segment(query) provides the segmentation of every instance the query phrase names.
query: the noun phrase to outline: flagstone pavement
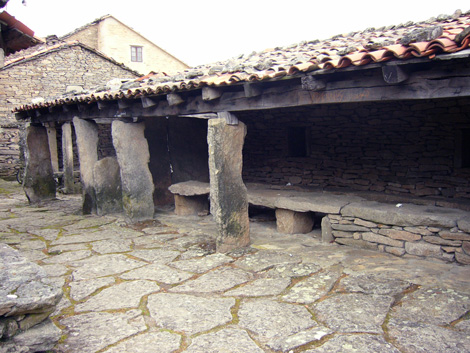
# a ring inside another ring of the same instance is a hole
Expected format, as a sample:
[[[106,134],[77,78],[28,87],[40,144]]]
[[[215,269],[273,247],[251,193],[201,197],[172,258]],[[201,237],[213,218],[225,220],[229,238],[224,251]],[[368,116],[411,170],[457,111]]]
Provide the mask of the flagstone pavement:
[[[470,267],[396,256],[319,242],[318,230],[306,235],[285,235],[277,233],[272,222],[250,222],[252,243],[250,248],[226,254],[214,253],[215,226],[210,217],[177,217],[170,211],[158,211],[153,221],[130,225],[120,216],[84,216],[79,213],[80,197],[59,195],[57,200],[38,207],[29,206],[19,186],[11,182],[0,181],[0,243],[8,244],[45,269],[52,283],[62,287],[64,295],[51,319],[64,333],[53,352],[93,353],[240,352],[323,352],[408,352],[470,352]]]

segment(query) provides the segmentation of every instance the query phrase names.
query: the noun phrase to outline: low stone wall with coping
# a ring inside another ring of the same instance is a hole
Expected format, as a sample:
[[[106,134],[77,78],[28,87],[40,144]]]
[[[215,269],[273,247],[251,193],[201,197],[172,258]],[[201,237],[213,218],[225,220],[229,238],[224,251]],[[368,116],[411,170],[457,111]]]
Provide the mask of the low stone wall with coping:
[[[375,211],[371,211],[374,206],[372,202],[367,205],[350,205],[343,208],[340,214],[328,214],[322,221],[322,236],[324,241],[333,241],[339,244],[386,252],[398,256],[416,256],[422,258],[433,258],[449,262],[456,262],[470,266],[470,222],[467,215],[459,210],[454,210],[413,205],[397,205],[377,204]],[[402,206],[405,211],[400,213]],[[395,206],[397,211],[392,210]]]

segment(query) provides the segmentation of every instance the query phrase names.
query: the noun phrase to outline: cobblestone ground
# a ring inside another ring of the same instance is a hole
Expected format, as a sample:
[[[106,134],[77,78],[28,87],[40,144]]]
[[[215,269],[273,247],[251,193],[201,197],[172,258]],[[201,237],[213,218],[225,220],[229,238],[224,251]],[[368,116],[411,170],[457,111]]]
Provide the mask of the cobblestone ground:
[[[363,352],[466,352],[470,352],[470,267],[399,257],[318,242],[315,232],[307,235],[282,235],[277,233],[272,222],[251,222],[253,244],[248,250],[226,254],[214,254],[215,227],[209,217],[178,217],[169,212],[158,212],[154,221],[129,226],[119,217],[83,216],[79,214],[80,197],[59,195],[59,200],[37,207],[29,207],[18,185],[0,180],[0,242],[9,244],[43,267],[50,276],[50,280],[63,288],[64,296],[52,318],[64,333],[54,352],[92,353],[206,352]]]

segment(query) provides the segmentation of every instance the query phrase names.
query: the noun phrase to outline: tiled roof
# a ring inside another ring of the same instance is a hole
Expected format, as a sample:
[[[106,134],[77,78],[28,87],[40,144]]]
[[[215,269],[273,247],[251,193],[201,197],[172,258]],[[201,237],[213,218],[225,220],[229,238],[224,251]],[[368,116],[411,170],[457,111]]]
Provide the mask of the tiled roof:
[[[317,70],[341,69],[395,60],[407,60],[413,58],[431,59],[440,54],[453,53],[470,47],[470,11],[465,14],[457,10],[452,16],[442,16],[418,23],[410,22],[402,25],[368,29],[364,31],[335,36],[327,40],[320,41],[316,40],[279,48],[267,49],[261,52],[253,53],[217,63],[195,67],[171,76],[161,73],[141,78],[135,81],[124,83],[119,91],[111,91],[91,92],[82,96],[62,97],[41,104],[22,106],[17,111],[48,107],[57,105],[132,98],[170,93],[201,88],[206,86],[213,87],[232,85],[241,83],[284,79]]]
[[[72,47],[79,46],[88,50],[121,67],[137,75],[140,75],[137,72],[127,67],[123,64],[118,62],[102,53],[78,41],[64,41],[56,40],[54,41],[50,41],[43,43],[37,45],[20,51],[10,55],[6,57],[4,65],[0,70],[5,70],[15,65],[21,64],[26,61],[33,60],[42,56],[49,54],[53,52],[58,51]]]

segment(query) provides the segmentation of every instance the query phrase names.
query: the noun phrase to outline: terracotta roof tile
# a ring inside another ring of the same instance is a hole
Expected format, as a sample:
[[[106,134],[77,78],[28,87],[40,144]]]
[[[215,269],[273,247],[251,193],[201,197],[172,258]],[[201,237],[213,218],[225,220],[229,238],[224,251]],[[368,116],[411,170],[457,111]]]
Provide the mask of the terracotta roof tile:
[[[368,29],[362,32],[356,32],[345,35],[338,35],[323,41],[310,41],[281,48],[270,48],[221,62],[191,68],[171,76],[161,73],[138,79],[138,87],[133,83],[127,90],[123,86],[121,91],[93,93],[86,95],[70,97],[59,97],[40,104],[21,106],[17,111],[33,109],[63,104],[92,102],[98,100],[110,100],[126,98],[136,98],[147,95],[158,95],[178,91],[197,89],[206,86],[216,87],[256,81],[274,80],[317,70],[341,69],[353,66],[361,66],[394,60],[407,60],[413,58],[432,58],[440,54],[453,53],[470,47],[470,13],[464,14],[457,12],[452,16],[444,16],[419,23],[407,23],[403,25],[383,27],[379,29]]]

